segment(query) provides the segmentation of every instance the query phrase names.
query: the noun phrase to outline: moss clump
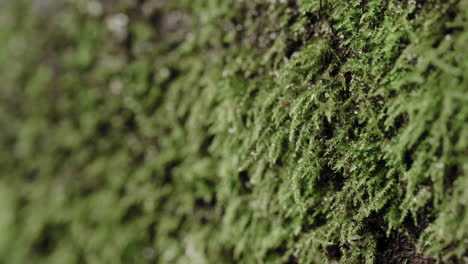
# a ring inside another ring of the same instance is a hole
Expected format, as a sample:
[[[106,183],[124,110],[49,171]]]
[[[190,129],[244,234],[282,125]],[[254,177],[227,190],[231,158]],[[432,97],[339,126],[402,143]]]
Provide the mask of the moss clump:
[[[468,1],[399,1],[395,0],[341,1],[292,0],[116,1],[71,0],[59,2],[40,0],[0,2],[0,124],[2,131],[0,139],[0,262],[17,263],[335,263],[432,263],[438,260],[448,263],[463,263],[468,256],[468,79],[468,16]]]

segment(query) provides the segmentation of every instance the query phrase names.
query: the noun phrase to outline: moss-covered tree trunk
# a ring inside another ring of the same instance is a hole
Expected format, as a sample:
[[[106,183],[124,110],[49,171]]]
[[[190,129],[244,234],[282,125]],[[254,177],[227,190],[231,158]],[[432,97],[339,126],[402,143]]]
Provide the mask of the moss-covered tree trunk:
[[[468,263],[468,0],[351,0],[343,1],[321,0],[33,0],[0,1],[0,263],[191,263],[195,264],[252,263]]]

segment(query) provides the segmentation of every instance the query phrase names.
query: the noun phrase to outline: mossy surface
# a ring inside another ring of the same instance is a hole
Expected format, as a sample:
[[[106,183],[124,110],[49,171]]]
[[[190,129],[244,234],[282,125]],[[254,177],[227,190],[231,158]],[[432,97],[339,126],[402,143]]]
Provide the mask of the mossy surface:
[[[331,0],[177,0],[103,1],[73,0],[61,1],[0,1],[0,263],[358,263],[466,263],[468,252],[468,1]]]

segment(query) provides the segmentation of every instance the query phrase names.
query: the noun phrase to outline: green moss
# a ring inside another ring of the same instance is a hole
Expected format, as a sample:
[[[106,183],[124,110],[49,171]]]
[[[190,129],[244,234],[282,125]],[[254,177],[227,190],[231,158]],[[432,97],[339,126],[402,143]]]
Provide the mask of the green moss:
[[[468,163],[468,112],[467,1],[259,1],[122,1],[113,5],[104,2],[71,0],[32,10],[26,0],[13,2],[0,9],[0,125],[3,129],[0,139],[0,262],[17,263],[330,263],[391,263],[442,260],[452,264],[464,261],[468,253],[467,177]]]

